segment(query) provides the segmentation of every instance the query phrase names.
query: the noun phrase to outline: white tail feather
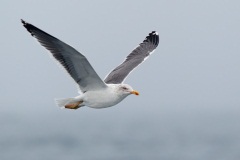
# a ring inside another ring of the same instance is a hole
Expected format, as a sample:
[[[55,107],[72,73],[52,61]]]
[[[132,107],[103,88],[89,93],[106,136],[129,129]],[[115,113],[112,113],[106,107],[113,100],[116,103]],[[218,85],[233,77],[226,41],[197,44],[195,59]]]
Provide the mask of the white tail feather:
[[[65,108],[65,104],[66,105],[70,103],[75,102],[74,100],[76,99],[72,98],[64,98],[62,99],[55,99],[55,101],[56,105],[62,108]]]

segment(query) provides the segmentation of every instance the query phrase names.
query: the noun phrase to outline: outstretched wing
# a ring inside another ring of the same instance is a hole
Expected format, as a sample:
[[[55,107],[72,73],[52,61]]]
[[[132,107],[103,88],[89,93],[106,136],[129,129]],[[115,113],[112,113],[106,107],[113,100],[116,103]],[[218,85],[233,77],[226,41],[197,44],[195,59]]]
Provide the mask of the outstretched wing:
[[[84,92],[90,90],[94,90],[106,87],[106,84],[102,81],[88,61],[85,56],[80,53],[72,47],[56,38],[41,30],[31,24],[28,23],[23,20],[21,20],[23,24],[24,27],[30,32],[32,36],[36,38],[40,43],[43,46],[52,53],[53,57],[63,66],[79,86],[82,92]]]
[[[148,58],[151,53],[155,50],[158,45],[159,41],[159,36],[157,32],[155,31],[154,31],[150,33],[149,34],[141,44],[136,48],[126,57],[125,61],[109,73],[106,77],[104,81],[109,84],[115,84],[122,83],[131,71],[140,64],[147,58]]]

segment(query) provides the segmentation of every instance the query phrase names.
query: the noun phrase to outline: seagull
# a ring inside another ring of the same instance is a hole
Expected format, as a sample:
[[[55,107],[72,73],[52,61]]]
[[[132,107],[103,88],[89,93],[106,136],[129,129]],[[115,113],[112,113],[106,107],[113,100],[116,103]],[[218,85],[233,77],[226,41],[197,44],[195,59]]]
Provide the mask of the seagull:
[[[80,91],[80,95],[71,98],[57,99],[55,100],[57,105],[62,108],[71,109],[77,109],[83,106],[87,106],[91,108],[104,108],[113,106],[117,104],[127,97],[129,94],[139,95],[139,92],[133,89],[130,85],[123,83],[129,73],[150,56],[154,51],[158,45],[159,41],[159,36],[156,31],[152,31],[126,58],[123,62],[109,73],[104,80],[100,78],[85,56],[69,45],[47,33],[31,24],[21,19],[23,25],[31,35],[39,41],[42,46],[46,48],[57,61],[59,63],[63,66],[79,87]]]

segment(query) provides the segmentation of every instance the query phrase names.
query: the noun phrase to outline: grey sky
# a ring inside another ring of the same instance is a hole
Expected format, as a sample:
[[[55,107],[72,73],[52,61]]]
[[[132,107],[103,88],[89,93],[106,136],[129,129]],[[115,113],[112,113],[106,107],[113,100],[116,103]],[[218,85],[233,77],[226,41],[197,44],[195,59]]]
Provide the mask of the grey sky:
[[[135,105],[141,107],[148,106],[149,103],[154,104],[153,110],[162,107],[201,107],[236,107],[240,105],[239,92],[240,88],[239,83],[240,78],[239,73],[239,47],[238,43],[240,39],[239,25],[240,13],[239,9],[240,5],[238,1],[150,1],[143,2],[129,1],[94,1],[90,2],[66,1],[51,2],[45,0],[41,1],[4,1],[1,5],[1,11],[2,18],[0,43],[2,47],[1,70],[3,78],[1,80],[1,104],[6,106],[12,98],[19,105],[23,104],[30,107],[32,103],[45,105],[45,107],[53,107],[53,97],[66,97],[76,95],[75,85],[71,79],[47,56],[47,52],[25,31],[20,22],[21,18],[33,24],[73,46],[86,56],[102,78],[114,67],[119,64],[132,49],[152,30],[158,31],[160,35],[160,44],[155,53],[142,65],[129,76],[126,82],[140,91],[141,97],[128,97],[127,102],[117,106]]]
[[[5,117],[1,122],[3,126],[10,117],[14,124],[24,118],[29,122],[23,124],[26,126],[35,127],[41,137],[44,129],[49,131],[45,135],[55,134],[62,130],[68,136],[81,134],[84,128],[85,136],[91,141],[89,134],[95,135],[104,122],[106,129],[126,125],[122,122],[126,117],[136,124],[152,124],[157,125],[161,121],[160,134],[163,130],[167,133],[170,126],[164,126],[166,116],[173,126],[177,119],[170,119],[178,115],[184,121],[181,126],[187,126],[189,121],[200,122],[207,114],[210,120],[215,113],[220,111],[224,114],[216,114],[216,117],[225,117],[225,113],[231,118],[233,114],[239,118],[240,94],[240,52],[240,20],[240,2],[235,0],[202,0],[196,1],[190,0],[122,1],[103,0],[99,1],[81,1],[77,0],[67,1],[60,0],[56,1],[43,0],[39,1],[24,0],[20,1],[2,0],[0,7],[1,22],[0,29],[0,36],[1,56],[0,61],[1,75],[0,84],[1,106],[0,110],[1,116]],[[106,109],[96,110],[85,107],[74,112],[60,109],[54,105],[54,98],[60,98],[76,96],[77,92],[75,83],[48,55],[47,50],[34,40],[21,24],[20,19],[29,22],[72,46],[86,56],[99,75],[103,78],[115,67],[122,62],[127,55],[141,42],[149,32],[156,30],[160,36],[160,43],[155,52],[127,78],[126,82],[140,92],[140,96],[130,96],[116,106]],[[240,128],[238,124],[233,125],[236,119],[232,119],[225,129],[221,124],[215,133],[223,133]],[[10,135],[19,133],[14,131],[15,127],[7,126],[2,134]],[[19,135],[36,134],[34,129],[24,132],[20,124]],[[212,122],[204,128],[205,133],[218,124],[217,120]],[[182,132],[196,130],[195,122]],[[187,116],[201,112],[199,120]],[[150,133],[159,133],[154,130],[150,130],[148,135],[142,135],[151,138]],[[180,128],[177,124],[171,133]],[[52,117],[50,122],[45,116]],[[99,126],[95,130],[90,126]],[[13,115],[18,113],[20,119]],[[116,125],[109,125],[108,121]],[[227,118],[222,120],[223,124]],[[57,125],[62,126],[55,129]]]

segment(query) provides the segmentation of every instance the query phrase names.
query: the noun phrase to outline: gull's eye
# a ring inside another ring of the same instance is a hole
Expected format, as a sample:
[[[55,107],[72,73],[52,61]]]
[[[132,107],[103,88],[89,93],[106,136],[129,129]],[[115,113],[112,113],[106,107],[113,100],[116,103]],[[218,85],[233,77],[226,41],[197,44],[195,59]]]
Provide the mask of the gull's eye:
[[[127,89],[124,85],[122,88],[123,90],[127,90]]]

